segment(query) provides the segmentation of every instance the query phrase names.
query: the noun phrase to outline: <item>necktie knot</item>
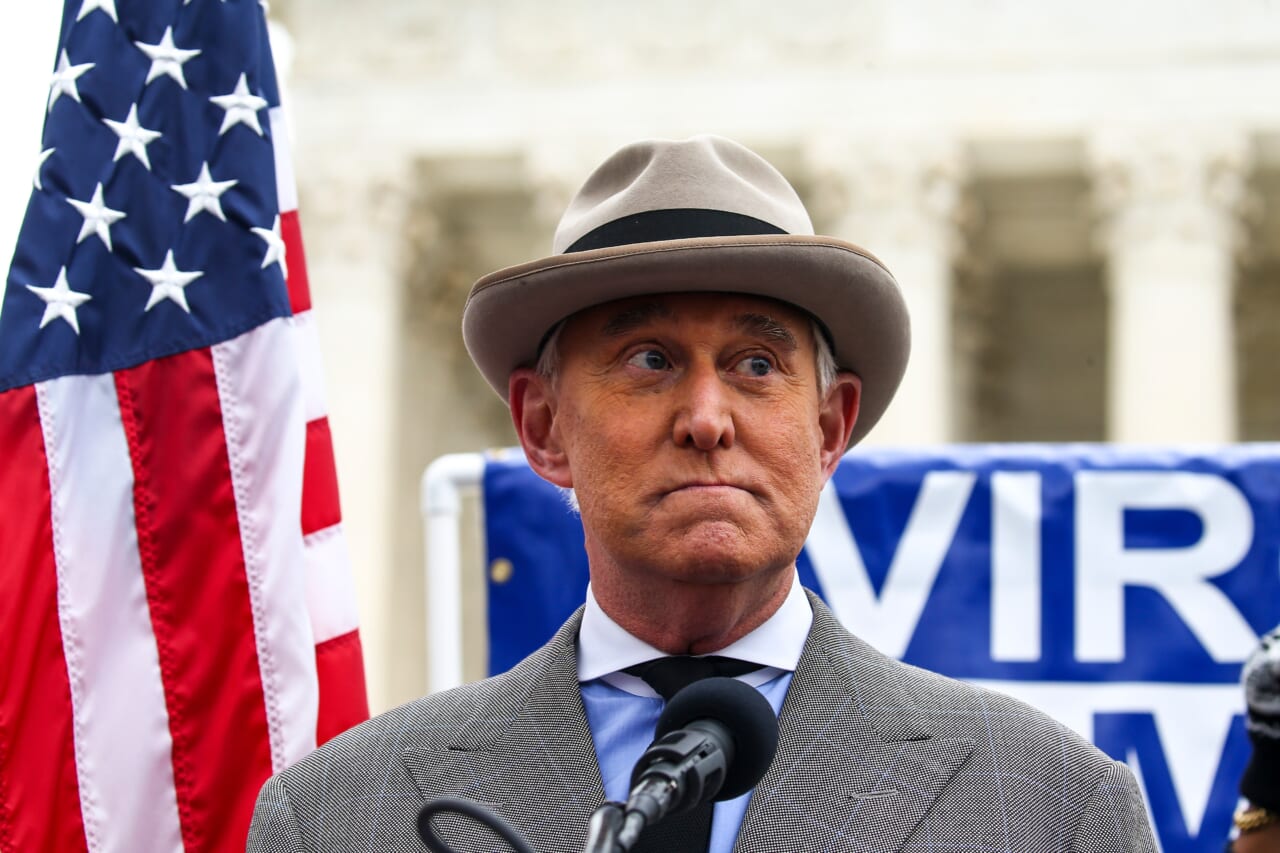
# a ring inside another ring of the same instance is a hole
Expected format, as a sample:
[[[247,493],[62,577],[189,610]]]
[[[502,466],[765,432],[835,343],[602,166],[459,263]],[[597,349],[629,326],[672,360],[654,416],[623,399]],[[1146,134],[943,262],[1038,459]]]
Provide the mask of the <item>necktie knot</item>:
[[[690,656],[673,656],[651,660],[622,670],[642,679],[667,701],[689,684],[710,677],[736,677],[763,668],[759,664],[728,657],[711,655],[698,657]],[[706,853],[710,836],[713,808],[709,801],[688,811],[669,816],[655,826],[647,829],[632,849],[632,853]]]
[[[736,677],[760,669],[759,664],[728,657],[711,655],[707,656],[672,656],[653,660],[628,667],[622,671],[642,679],[667,701],[686,686],[702,679],[713,677]]]

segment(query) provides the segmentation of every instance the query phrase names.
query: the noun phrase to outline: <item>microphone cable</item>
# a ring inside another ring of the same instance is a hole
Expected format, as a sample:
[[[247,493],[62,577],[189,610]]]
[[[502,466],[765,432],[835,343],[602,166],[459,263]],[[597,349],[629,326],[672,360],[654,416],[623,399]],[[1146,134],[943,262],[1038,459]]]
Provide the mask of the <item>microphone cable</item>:
[[[431,823],[433,818],[440,814],[453,814],[469,818],[483,824],[508,844],[515,853],[534,853],[520,833],[500,816],[477,803],[462,798],[444,797],[433,800],[423,806],[418,815],[417,826],[419,837],[431,853],[459,853],[440,837]]]

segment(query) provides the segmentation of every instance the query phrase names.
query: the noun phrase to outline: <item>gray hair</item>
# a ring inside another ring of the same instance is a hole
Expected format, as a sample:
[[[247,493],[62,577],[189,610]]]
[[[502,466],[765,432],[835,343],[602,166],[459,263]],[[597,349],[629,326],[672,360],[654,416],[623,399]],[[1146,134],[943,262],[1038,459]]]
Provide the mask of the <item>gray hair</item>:
[[[815,357],[819,396],[823,399],[834,383],[839,370],[827,335],[817,320],[810,318],[812,338],[815,342]],[[559,339],[566,320],[560,320],[547,335],[535,366],[536,372],[554,385],[558,377],[560,362]]]

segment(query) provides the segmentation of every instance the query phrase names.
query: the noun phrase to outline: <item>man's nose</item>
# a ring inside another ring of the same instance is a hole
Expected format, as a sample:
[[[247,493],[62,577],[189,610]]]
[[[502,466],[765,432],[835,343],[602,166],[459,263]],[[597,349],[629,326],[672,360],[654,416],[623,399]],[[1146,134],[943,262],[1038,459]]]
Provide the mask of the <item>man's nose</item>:
[[[731,405],[731,392],[715,367],[710,365],[690,368],[681,382],[681,397],[673,428],[673,439],[678,446],[691,446],[703,451],[709,451],[717,447],[729,448],[734,444],[735,428]]]

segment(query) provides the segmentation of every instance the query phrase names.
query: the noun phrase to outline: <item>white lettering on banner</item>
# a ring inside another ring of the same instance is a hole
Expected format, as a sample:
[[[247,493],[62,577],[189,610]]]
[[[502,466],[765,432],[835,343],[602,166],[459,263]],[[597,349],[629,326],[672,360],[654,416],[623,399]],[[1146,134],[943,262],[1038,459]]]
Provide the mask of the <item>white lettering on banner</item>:
[[[1076,658],[1082,661],[1115,662],[1124,660],[1124,587],[1145,585],[1161,593],[1216,662],[1242,661],[1257,643],[1257,636],[1223,592],[1207,580],[1234,568],[1249,550],[1255,525],[1250,507],[1238,489],[1220,476],[1195,472],[1080,471],[1076,477],[1076,507],[1075,628]],[[1126,509],[1186,510],[1195,513],[1203,523],[1203,534],[1195,544],[1178,548],[1125,548],[1124,515]]]
[[[950,547],[976,480],[976,473],[964,471],[930,471],[924,476],[920,491],[891,562],[878,600],[871,586],[862,556],[844,515],[834,485],[829,480],[820,494],[816,517],[805,547],[828,602],[840,620],[865,641],[889,656],[901,657],[907,648],[942,563]]]
[[[992,510],[991,657],[997,661],[1037,661],[1041,655],[1041,477],[1038,472],[1020,471],[1002,471],[991,474]]]
[[[1094,741],[1093,722],[1097,714],[1111,712],[1148,712],[1154,717],[1178,803],[1190,834],[1198,834],[1234,714],[1243,713],[1243,695],[1238,685],[1181,685],[1113,682],[1079,684],[1014,681],[975,681],[974,683],[1017,698],[1043,711],[1084,737]],[[1133,767],[1141,779],[1142,767]]]

